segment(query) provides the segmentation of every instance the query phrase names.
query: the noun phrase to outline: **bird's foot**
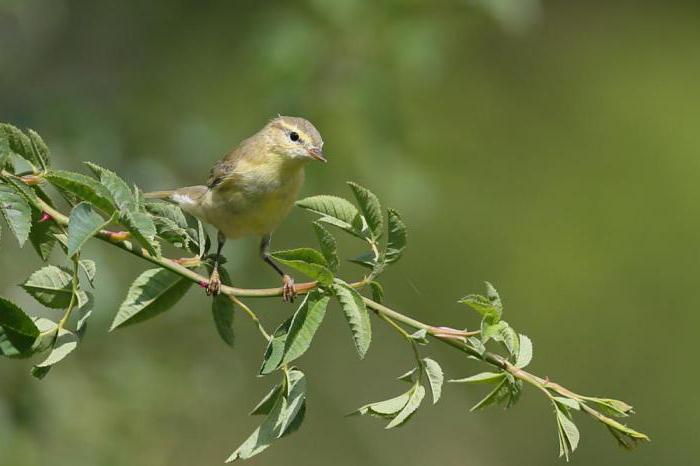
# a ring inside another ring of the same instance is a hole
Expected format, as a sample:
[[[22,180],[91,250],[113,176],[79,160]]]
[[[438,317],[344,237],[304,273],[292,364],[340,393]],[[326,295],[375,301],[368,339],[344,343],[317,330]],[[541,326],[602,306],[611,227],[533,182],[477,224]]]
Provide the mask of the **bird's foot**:
[[[221,282],[218,270],[215,269],[212,273],[206,286],[206,294],[209,296],[213,295],[215,296],[219,294],[221,286]]]
[[[289,275],[285,274],[282,278],[283,278],[283,301],[293,303],[296,295],[296,292],[294,283],[294,279]]]

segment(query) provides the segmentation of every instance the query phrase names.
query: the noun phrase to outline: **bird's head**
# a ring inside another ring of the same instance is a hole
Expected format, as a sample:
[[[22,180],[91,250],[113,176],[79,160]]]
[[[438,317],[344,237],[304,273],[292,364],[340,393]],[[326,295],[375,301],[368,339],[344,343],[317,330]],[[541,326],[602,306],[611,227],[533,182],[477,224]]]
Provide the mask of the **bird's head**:
[[[327,161],[322,151],[323,145],[323,141],[319,132],[308,120],[298,117],[280,116],[270,121],[263,130],[271,146],[272,151],[283,156],[299,160],[308,160],[312,159],[324,162]]]

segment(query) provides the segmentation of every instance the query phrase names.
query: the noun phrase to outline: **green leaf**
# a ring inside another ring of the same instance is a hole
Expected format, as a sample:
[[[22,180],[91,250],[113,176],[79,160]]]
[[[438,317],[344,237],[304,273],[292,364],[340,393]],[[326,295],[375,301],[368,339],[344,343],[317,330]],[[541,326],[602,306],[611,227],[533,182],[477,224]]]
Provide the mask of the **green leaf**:
[[[252,415],[265,415],[269,414],[272,410],[279,397],[283,397],[285,392],[282,384],[278,384],[262,399],[250,413]]]
[[[345,199],[334,196],[322,195],[318,195],[297,201],[296,205],[302,208],[316,213],[323,216],[318,221],[334,225],[353,235],[364,238],[363,232],[364,228],[363,222],[359,212],[355,206]]]
[[[421,385],[417,383],[412,389],[408,400],[406,404],[397,414],[386,427],[387,430],[401,425],[407,421],[410,417],[419,407],[425,395],[425,388]]]
[[[35,131],[31,129],[28,129],[28,133],[34,157],[39,163],[39,164],[44,171],[46,171],[50,165],[49,149],[39,134]]]
[[[11,187],[4,184],[0,184],[0,212],[13,233],[19,242],[21,248],[27,240],[31,227],[31,209],[28,203]]]
[[[580,405],[578,401],[574,399],[563,397],[553,397],[553,400],[563,408],[568,409],[581,410]]]
[[[368,251],[354,258],[348,259],[351,262],[369,269],[374,269],[376,265],[375,256],[374,252]]]
[[[187,230],[179,226],[172,220],[168,218],[154,216],[152,219],[156,228],[157,236],[179,248],[184,249],[188,247],[190,240],[190,236]]]
[[[338,271],[339,261],[337,251],[337,244],[335,239],[331,233],[321,224],[318,222],[313,222],[313,227],[319,242],[320,248],[324,258],[330,271],[334,273]]]
[[[29,240],[36,252],[43,261],[47,261],[57,241],[54,235],[59,231],[55,226],[53,222],[49,221],[39,222],[42,213],[35,209],[32,212],[32,227],[29,234]]]
[[[422,328],[409,335],[409,338],[413,340],[422,345],[427,345],[429,342],[427,338],[427,330],[423,328]]]
[[[6,141],[11,152],[23,158],[32,164],[34,167],[41,166],[40,160],[36,156],[33,150],[31,140],[18,128],[9,124],[4,123],[0,123],[0,132],[4,133]]]
[[[290,250],[271,252],[271,257],[282,264],[297,270],[325,285],[330,285],[333,280],[333,274],[328,268],[328,264],[322,254],[315,249],[307,248],[300,248]]]
[[[414,368],[398,377],[397,380],[413,384],[416,380],[416,376],[418,372],[418,368]]]
[[[372,295],[372,299],[376,302],[382,304],[384,297],[384,291],[383,287],[379,282],[375,281],[371,281],[369,284],[371,289]]]
[[[483,409],[491,405],[498,403],[506,397],[508,392],[507,379],[503,378],[499,384],[480,401],[469,410],[473,412],[477,410]]]
[[[484,372],[468,377],[460,379],[453,379],[448,381],[451,383],[469,383],[473,384],[486,383],[495,383],[501,381],[505,378],[505,374],[502,372],[497,373],[489,372]]]
[[[233,328],[234,312],[235,310],[233,302],[225,294],[219,294],[214,297],[212,303],[212,314],[217,332],[221,338],[228,346],[233,347],[234,345],[234,335]]]
[[[115,205],[122,211],[135,211],[137,206],[134,194],[126,182],[113,172],[90,162],[84,162],[99,178],[101,183],[110,194]]]
[[[388,235],[387,246],[385,254],[385,263],[393,263],[399,260],[405,250],[407,242],[407,232],[406,227],[397,211],[388,208]]]
[[[560,445],[560,457],[564,456],[568,462],[570,456],[576,449],[578,445],[580,436],[578,429],[573,422],[555,403],[555,408]]]
[[[633,407],[622,401],[613,399],[595,398],[590,397],[585,400],[594,404],[595,404],[597,409],[609,416],[625,417],[633,413]]]
[[[348,322],[350,326],[355,346],[360,358],[364,358],[371,342],[371,325],[367,309],[361,295],[355,290],[339,279],[333,285],[333,290],[342,308]]]
[[[84,273],[90,285],[94,288],[94,281],[96,274],[96,265],[94,261],[85,259],[87,260],[80,260],[79,265],[81,269]]]
[[[83,338],[85,333],[87,330],[87,322],[93,311],[94,307],[94,298],[92,294],[84,291],[86,297],[85,301],[79,305],[78,312],[78,319],[76,325],[76,332],[79,339]]]
[[[357,410],[349,414],[350,415],[360,414],[361,415],[369,415],[381,417],[388,417],[390,418],[398,414],[406,405],[411,395],[412,390],[393,398],[385,400],[364,405]]]
[[[177,206],[169,203],[150,201],[147,200],[145,206],[147,211],[153,215],[159,217],[166,218],[172,221],[181,228],[187,229],[189,225],[185,216],[181,209]]]
[[[491,339],[503,343],[511,356],[515,357],[519,352],[520,340],[518,335],[506,321],[500,321],[495,324],[488,324],[489,319],[485,318],[482,322],[481,333],[481,337],[483,344],[487,343]]]
[[[115,211],[115,206],[112,200],[109,192],[104,186],[94,179],[78,173],[56,170],[46,173],[45,177],[49,182],[60,190],[76,196],[82,200],[89,202],[97,208],[110,215]]]
[[[45,360],[37,364],[36,367],[47,367],[52,366],[62,360],[76,348],[79,340],[75,334],[65,329],[60,329],[55,341],[51,352]]]
[[[373,239],[376,240],[382,236],[383,230],[383,220],[381,206],[377,196],[367,189],[353,182],[348,182],[348,184],[352,190],[360,208],[360,210],[366,221]]]
[[[497,310],[499,317],[502,315],[503,307],[502,301],[498,292],[494,286],[490,282],[486,281],[485,283],[487,291],[487,297],[493,307]]]
[[[458,302],[466,305],[486,318],[490,319],[490,322],[496,324],[500,319],[500,313],[497,307],[491,302],[489,298],[476,294],[471,294],[462,298]]]
[[[306,406],[306,382],[303,373],[295,368],[285,372],[285,379],[286,391],[281,389],[280,394],[274,394],[269,400],[265,399],[258,406],[264,405],[262,411],[266,411],[268,415],[262,423],[253,433],[225,462],[230,462],[240,459],[247,459],[264,451],[274,440],[289,434],[297,429],[304,417]]]
[[[15,356],[30,352],[40,332],[38,328],[29,316],[20,308],[10,301],[0,297],[0,354],[7,356]]]
[[[270,373],[277,369],[280,365],[284,356],[285,343],[293,317],[293,315],[287,319],[276,329],[269,342],[264,355],[263,362],[260,371],[260,375],[265,375]]]
[[[532,341],[526,336],[520,333],[519,338],[519,350],[515,364],[519,368],[523,368],[527,366],[531,362],[533,355],[533,348]]]
[[[111,326],[110,331],[122,327],[147,320],[171,308],[181,299],[191,286],[191,281],[166,269],[157,268],[145,271],[133,282]]]
[[[82,202],[76,206],[72,210],[69,217],[67,247],[68,249],[67,255],[71,257],[78,253],[87,240],[91,238],[112,221],[110,220],[104,220],[99,214],[95,212],[90,204],[86,202]]]
[[[61,309],[68,307],[73,293],[71,283],[72,277],[70,273],[53,265],[50,265],[36,271],[21,285],[23,289],[42,304],[50,308]]]
[[[311,344],[313,338],[325,315],[327,305],[330,299],[328,296],[322,296],[318,290],[314,290],[307,295],[293,316],[286,338],[284,348],[284,354],[281,364],[286,364],[291,362],[305,353]]]
[[[423,359],[425,371],[430,385],[434,404],[438,402],[440,398],[444,379],[443,371],[440,365],[435,361],[427,357]]]
[[[140,212],[123,212],[120,218],[121,222],[140,244],[147,250],[149,254],[155,257],[160,257],[161,253],[160,245],[156,240],[157,231],[154,223],[151,217],[147,214]]]

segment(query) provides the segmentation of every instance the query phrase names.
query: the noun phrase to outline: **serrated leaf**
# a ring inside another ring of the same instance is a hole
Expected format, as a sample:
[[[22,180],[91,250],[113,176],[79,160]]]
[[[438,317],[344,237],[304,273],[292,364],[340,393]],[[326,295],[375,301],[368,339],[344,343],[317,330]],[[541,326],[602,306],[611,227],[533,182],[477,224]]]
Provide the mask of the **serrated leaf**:
[[[227,463],[240,459],[247,459],[264,451],[274,440],[282,437],[298,429],[305,415],[306,383],[304,375],[298,370],[292,369],[287,372],[287,391],[284,395],[273,398],[272,406],[266,406],[264,410],[268,411],[268,415],[262,423],[244,443],[226,460]]]
[[[45,177],[49,182],[60,190],[76,196],[80,199],[89,202],[97,208],[110,215],[115,211],[115,206],[111,198],[111,194],[104,186],[94,179],[79,173],[57,170],[46,173]]]
[[[133,282],[111,326],[110,330],[144,321],[168,310],[181,299],[191,286],[191,281],[166,269],[158,268],[145,271]]]
[[[283,396],[284,392],[282,384],[278,384],[262,399],[250,413],[252,415],[265,415],[270,413],[275,404],[279,398]]]
[[[158,202],[146,200],[145,206],[147,211],[153,215],[171,220],[183,229],[187,229],[189,226],[186,218],[180,207],[166,202]]]
[[[375,259],[376,259],[374,252],[368,251],[356,257],[347,260],[351,262],[369,269],[374,269],[376,265]]]
[[[50,308],[61,309],[66,308],[69,304],[73,295],[71,283],[72,277],[70,273],[53,265],[50,265],[36,271],[21,285],[23,289],[42,304]]]
[[[501,381],[505,378],[505,374],[502,372],[497,373],[491,372],[483,372],[469,377],[458,379],[453,379],[448,381],[451,383],[469,383],[473,384],[488,383],[495,383]]]
[[[410,417],[419,407],[425,395],[425,389],[421,384],[416,384],[410,393],[410,396],[406,404],[396,415],[385,428],[389,429],[400,426],[407,421]]]
[[[339,261],[337,251],[337,242],[330,232],[318,222],[313,222],[313,227],[319,243],[321,252],[326,261],[328,269],[334,273],[338,271]]]
[[[372,299],[376,302],[382,304],[384,297],[384,291],[383,287],[380,283],[375,281],[372,281],[369,283],[372,294]]]
[[[29,234],[29,240],[36,252],[43,261],[47,261],[57,241],[54,235],[59,231],[55,226],[54,223],[49,221],[39,222],[41,214],[38,210],[34,209],[32,213],[32,227]]]
[[[485,354],[486,349],[484,345],[480,339],[472,336],[467,338],[467,340],[472,347],[481,355]]]
[[[187,230],[179,226],[172,220],[168,218],[154,216],[152,218],[157,232],[157,236],[179,248],[187,248],[190,241],[190,236]]]
[[[84,244],[106,226],[110,223],[110,220],[104,220],[98,213],[94,211],[92,205],[86,202],[82,202],[73,208],[70,214],[68,227],[67,254],[70,257],[78,253]]]
[[[409,383],[414,383],[415,381],[415,376],[416,376],[418,372],[418,368],[414,368],[398,377],[397,380],[398,380]]]
[[[423,328],[422,328],[409,335],[409,339],[410,338],[418,343],[423,345],[427,345],[429,342],[427,338],[427,330]]]
[[[502,315],[503,307],[502,301],[498,292],[494,286],[489,282],[485,282],[487,293],[487,297],[490,302],[495,309],[497,309],[499,317]]]
[[[123,212],[120,218],[121,222],[140,244],[147,250],[149,254],[155,257],[160,257],[161,253],[160,245],[156,240],[157,231],[152,219],[149,215],[141,212]]]
[[[30,352],[40,332],[36,325],[28,315],[19,307],[7,299],[0,297],[0,355],[9,356],[9,357],[21,355],[25,353]]]
[[[284,353],[285,343],[293,317],[291,316],[279,325],[273,334],[271,339],[268,343],[264,356],[262,365],[260,371],[260,375],[265,375],[270,373],[277,369],[281,364]]]
[[[385,255],[385,262],[388,264],[398,261],[402,256],[407,244],[407,230],[398,212],[392,209],[388,209],[388,237]]]
[[[83,338],[87,329],[87,322],[93,311],[94,307],[94,298],[92,294],[84,291],[86,299],[78,308],[78,319],[76,325],[76,333],[79,339]]]
[[[356,349],[361,358],[364,358],[371,342],[371,325],[367,309],[361,295],[345,283],[338,280],[333,285],[333,290],[339,302],[351,329],[352,334]]]
[[[519,351],[516,360],[515,365],[519,368],[523,368],[527,366],[531,362],[533,355],[533,348],[532,341],[526,336],[520,333],[519,338]]]
[[[560,442],[560,456],[564,455],[567,461],[568,461],[571,455],[576,449],[578,445],[580,436],[578,429],[571,419],[555,404],[555,408]]]
[[[412,390],[410,390],[396,397],[389,399],[364,405],[357,410],[349,414],[350,415],[360,414],[361,415],[368,415],[383,417],[392,417],[398,414],[406,405],[411,395]]]
[[[32,164],[34,167],[41,166],[39,159],[36,156],[32,149],[32,144],[30,138],[26,135],[18,128],[12,125],[4,123],[0,123],[0,132],[3,132],[9,148],[11,152],[23,158]]]
[[[135,197],[128,184],[121,178],[112,171],[90,162],[84,162],[98,177],[99,175],[100,182],[110,194],[113,201],[117,208],[123,211],[136,211],[137,206]]]
[[[218,295],[214,296],[212,303],[212,314],[217,332],[221,338],[228,346],[233,347],[234,345],[234,338],[233,325],[235,306],[228,296],[221,294]]]
[[[85,259],[86,260],[80,260],[79,263],[80,268],[84,273],[90,285],[94,288],[94,281],[96,274],[96,265],[94,261]]]
[[[587,398],[586,401],[595,404],[597,409],[609,416],[626,417],[633,413],[633,407],[622,401],[613,399],[595,398]]]
[[[466,305],[483,316],[489,319],[489,323],[496,324],[500,321],[500,310],[492,303],[490,299],[484,296],[476,294],[471,294],[462,298],[458,302]]]
[[[375,240],[379,239],[382,235],[383,231],[383,219],[381,206],[377,196],[367,189],[353,182],[348,182],[348,183],[358,203],[360,210],[366,221],[371,233],[371,237]]]
[[[278,262],[301,272],[313,279],[325,285],[330,285],[333,280],[333,274],[328,268],[328,264],[322,254],[314,249],[310,248],[300,248],[289,250],[271,252],[271,257]]]
[[[562,397],[553,397],[554,401],[556,402],[562,406],[569,409],[580,410],[580,405],[578,401],[570,398]]]
[[[441,366],[435,361],[429,358],[423,358],[425,371],[430,385],[434,404],[438,402],[440,398],[444,379],[444,375]]]
[[[489,324],[489,319],[485,319],[482,321],[481,334],[482,343],[487,343],[490,339],[503,343],[511,356],[515,357],[519,352],[520,340],[517,334],[507,322],[502,320],[495,324]]]
[[[471,412],[478,410],[483,409],[491,405],[498,403],[502,400],[507,396],[508,389],[507,384],[507,379],[503,378],[496,386],[492,391],[488,393],[485,397],[470,409]]]
[[[21,248],[26,241],[29,235],[31,227],[31,208],[24,198],[19,195],[12,187],[5,184],[0,184],[0,212],[17,240]]]
[[[48,148],[44,141],[38,133],[32,129],[28,129],[27,133],[29,137],[33,153],[36,159],[43,170],[46,171],[50,165],[49,149]]]
[[[355,206],[348,201],[340,197],[325,195],[319,195],[310,197],[297,201],[296,205],[302,208],[316,213],[323,216],[318,221],[334,225],[353,235],[363,238],[364,225],[359,212]]]
[[[37,364],[36,367],[49,367],[61,361],[77,347],[78,339],[75,334],[65,329],[60,329],[53,346],[53,348],[47,358],[43,361]]]
[[[325,315],[327,305],[330,299],[328,296],[323,296],[318,290],[314,290],[307,295],[293,316],[284,346],[284,353],[281,364],[286,364],[293,361],[305,353],[311,344],[313,338]]]

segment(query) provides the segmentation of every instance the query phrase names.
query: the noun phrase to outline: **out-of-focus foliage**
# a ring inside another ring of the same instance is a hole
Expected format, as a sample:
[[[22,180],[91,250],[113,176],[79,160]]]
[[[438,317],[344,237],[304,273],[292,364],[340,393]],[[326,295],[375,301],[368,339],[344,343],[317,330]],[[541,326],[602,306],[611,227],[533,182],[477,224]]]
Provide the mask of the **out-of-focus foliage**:
[[[630,455],[609,444],[604,432],[584,437],[573,461],[582,464],[690,464],[699,454],[693,439],[700,406],[687,392],[698,382],[691,368],[700,299],[695,283],[700,273],[697,245],[698,96],[698,6],[692,2],[531,2],[525,13],[512,14],[515,2],[420,2],[197,2],[0,1],[0,120],[41,129],[61,167],[76,168],[83,159],[114,168],[130,182],[152,190],[202,182],[214,159],[277,113],[305,115],[322,130],[330,163],[309,170],[304,194],[340,193],[348,177],[371,187],[410,222],[413,254],[404,258],[384,283],[393,304],[431,322],[450,324],[459,320],[464,307],[441,300],[474,288],[487,276],[508,297],[509,321],[538,341],[537,370],[545,366],[563,382],[593,392],[624,394],[639,410],[637,425],[652,428],[653,444]],[[0,366],[0,464],[218,464],[234,438],[245,438],[251,425],[243,407],[255,405],[266,383],[248,381],[258,368],[261,349],[251,326],[238,325],[237,346],[259,351],[225,351],[210,320],[210,301],[194,295],[158,323],[115,334],[66,359],[46,383],[36,383],[21,363]],[[313,401],[304,430],[260,458],[260,464],[383,464],[463,464],[465,457],[479,464],[555,464],[551,422],[532,426],[543,407],[536,397],[527,398],[508,417],[487,412],[462,415],[466,402],[476,403],[481,390],[451,390],[418,422],[385,436],[355,418],[338,423],[338,417],[392,386],[386,373],[386,358],[405,358],[399,347],[373,348],[360,365],[352,348],[328,344],[347,330],[339,309],[329,307],[326,324],[315,337],[316,347],[305,354],[305,372],[310,380],[324,378],[323,387],[309,386]],[[125,291],[106,284],[131,282],[137,275],[134,260],[91,243],[87,248],[100,266],[101,290],[84,344],[106,329]],[[228,269],[237,286],[275,285],[276,277],[258,263],[254,240],[228,244]],[[25,277],[42,265],[31,253],[7,253],[13,236],[6,230],[0,242],[0,269]],[[278,248],[294,247],[311,233],[296,211],[274,237]],[[23,305],[32,302],[5,273],[0,274],[0,293]],[[280,321],[282,304],[265,303],[264,319],[272,326]],[[461,362],[444,353],[441,367],[452,377]],[[354,384],[357,372],[377,383]]]

